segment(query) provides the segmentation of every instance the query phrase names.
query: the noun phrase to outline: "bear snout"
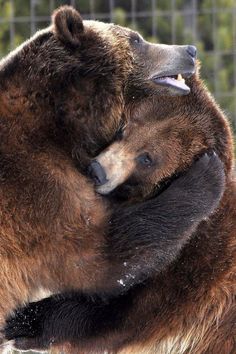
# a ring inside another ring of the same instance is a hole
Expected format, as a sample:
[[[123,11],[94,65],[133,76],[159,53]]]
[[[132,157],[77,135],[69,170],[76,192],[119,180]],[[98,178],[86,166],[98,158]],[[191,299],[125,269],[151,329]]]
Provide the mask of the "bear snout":
[[[100,186],[105,184],[108,181],[106,177],[106,173],[104,169],[100,163],[98,161],[94,160],[95,161],[92,161],[88,169],[88,173],[90,177],[94,182],[96,186]]]

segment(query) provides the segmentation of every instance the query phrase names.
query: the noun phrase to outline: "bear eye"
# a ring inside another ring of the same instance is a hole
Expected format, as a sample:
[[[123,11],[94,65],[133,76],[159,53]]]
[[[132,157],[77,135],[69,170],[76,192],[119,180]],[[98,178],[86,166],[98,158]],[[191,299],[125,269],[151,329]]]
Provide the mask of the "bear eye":
[[[123,138],[124,132],[124,128],[122,125],[117,131],[115,135],[114,141],[115,140],[121,140]]]
[[[122,140],[124,136],[126,125],[125,121],[123,121],[125,120],[121,121],[120,125],[115,134],[114,138],[115,142],[117,140]]]
[[[132,43],[138,45],[136,44],[141,44],[143,40],[141,36],[139,34],[135,33],[132,34],[130,39]]]
[[[148,153],[146,153],[139,155],[136,159],[138,162],[140,164],[146,167],[151,167],[153,163],[152,159]]]

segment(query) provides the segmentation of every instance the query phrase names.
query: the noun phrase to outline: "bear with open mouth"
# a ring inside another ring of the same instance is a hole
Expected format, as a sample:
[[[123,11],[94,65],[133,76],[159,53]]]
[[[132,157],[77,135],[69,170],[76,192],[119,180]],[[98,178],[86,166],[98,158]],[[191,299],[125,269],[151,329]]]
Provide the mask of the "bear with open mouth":
[[[130,198],[130,204],[119,209],[116,204],[97,194],[87,172],[87,168],[91,161],[112,142],[120,126],[129,121],[129,114],[143,96],[155,98],[160,95],[185,95],[190,90],[183,85],[176,84],[176,78],[170,79],[174,84],[159,83],[159,76],[176,74],[189,75],[195,71],[193,46],[165,46],[146,42],[136,32],[119,26],[93,21],[83,21],[76,9],[65,6],[54,13],[50,27],[38,32],[0,62],[0,233],[1,237],[0,308],[0,323],[3,324],[7,314],[17,307],[32,300],[41,290],[51,293],[62,292],[68,290],[109,291],[119,293],[124,290],[123,279],[127,273],[123,258],[132,259],[132,254],[127,254],[127,243],[136,255],[136,240],[141,236],[138,222],[140,213],[149,218],[149,204],[144,203],[136,204]],[[193,190],[198,190],[200,194],[194,197],[190,189],[186,201],[178,198],[172,205],[173,211],[182,209],[186,217],[182,219],[182,228],[179,235],[167,218],[158,228],[150,223],[150,234],[158,241],[171,225],[170,235],[180,236],[180,243],[185,243],[194,228],[217,206],[224,187],[224,172],[219,158],[210,158],[216,189],[206,205],[202,201],[209,188],[211,172],[203,178],[195,178]],[[165,210],[169,199],[173,200],[174,190],[185,187],[180,178],[160,200],[156,198],[156,213]],[[126,289],[144,278],[151,267],[139,268],[136,257],[133,262],[134,275],[126,282]],[[133,225],[123,238],[120,227],[128,213]],[[160,254],[163,269],[170,260]],[[196,173],[202,175],[198,162],[192,166]],[[179,253],[179,247],[174,246],[166,253]],[[204,159],[199,162],[203,171],[208,169]],[[184,179],[193,173],[190,167]],[[192,225],[193,213],[196,218]],[[122,258],[118,250],[124,253]]]
[[[13,341],[16,349],[44,349],[70,342],[71,349],[65,349],[73,353],[154,353],[163,354],[206,353],[223,354],[234,353],[236,349],[236,328],[235,279],[236,257],[235,237],[236,231],[236,186],[233,174],[233,150],[232,137],[227,120],[201,81],[198,71],[190,76],[189,71],[194,65],[193,47],[190,51],[187,63],[181,59],[176,71],[166,69],[165,73],[159,73],[157,67],[144,79],[142,70],[131,75],[132,87],[129,83],[126,88],[128,94],[124,128],[119,135],[119,140],[111,144],[91,161],[89,171],[98,192],[116,199],[120,196],[126,206],[117,210],[115,217],[111,216],[110,225],[116,231],[107,237],[111,261],[119,258],[127,272],[116,279],[124,291],[117,293],[107,288],[106,284],[96,291],[70,291],[52,296],[19,309],[7,320],[4,337]],[[141,67],[145,67],[145,59],[148,52],[159,48],[135,37],[134,63],[137,63],[137,52],[143,59]],[[175,56],[166,55],[162,65],[173,63]],[[202,210],[202,219],[195,215],[191,205],[195,202],[195,210]],[[189,222],[190,229],[184,231],[183,222]],[[136,201],[136,205],[129,205],[131,199]],[[216,203],[209,205],[213,197]],[[145,90],[140,83],[146,82]],[[111,270],[110,280],[113,274],[119,275]],[[182,78],[187,70],[188,75]],[[159,96],[154,94],[157,89]]]

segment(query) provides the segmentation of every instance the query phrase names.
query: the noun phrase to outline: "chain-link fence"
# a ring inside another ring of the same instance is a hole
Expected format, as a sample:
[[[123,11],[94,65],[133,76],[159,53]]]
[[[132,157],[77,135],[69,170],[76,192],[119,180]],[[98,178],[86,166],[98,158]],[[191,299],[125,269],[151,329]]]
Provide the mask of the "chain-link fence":
[[[55,8],[63,4],[70,4],[79,9],[85,19],[90,18],[108,22],[110,21],[131,27],[140,31],[146,39],[163,43],[192,44],[198,46],[199,57],[202,62],[202,75],[209,88],[230,118],[236,130],[236,0],[72,0],[68,1],[56,0],[0,0],[0,57],[4,55],[34,33],[35,31],[48,25],[50,21],[50,15]]]

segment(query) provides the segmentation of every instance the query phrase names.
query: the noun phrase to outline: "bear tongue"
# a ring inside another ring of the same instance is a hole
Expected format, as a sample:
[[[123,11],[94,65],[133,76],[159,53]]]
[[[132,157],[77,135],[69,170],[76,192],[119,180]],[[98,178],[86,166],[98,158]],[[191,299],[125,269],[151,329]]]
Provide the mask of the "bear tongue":
[[[155,78],[155,82],[161,85],[169,87],[173,87],[179,89],[185,93],[189,93],[190,92],[190,88],[185,84],[185,80],[183,78],[181,74],[178,74],[177,79],[174,79],[176,78],[169,76],[171,77],[166,76],[166,77]]]

